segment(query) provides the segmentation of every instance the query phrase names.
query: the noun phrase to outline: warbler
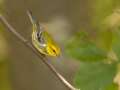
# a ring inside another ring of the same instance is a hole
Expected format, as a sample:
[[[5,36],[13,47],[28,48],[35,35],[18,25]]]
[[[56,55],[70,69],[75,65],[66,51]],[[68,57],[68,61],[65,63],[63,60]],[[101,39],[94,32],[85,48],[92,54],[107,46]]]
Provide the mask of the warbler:
[[[53,39],[51,35],[47,32],[47,27],[46,29],[45,25],[42,24],[37,20],[33,17],[32,12],[28,10],[27,13],[28,16],[32,24],[32,43],[35,48],[41,53],[45,55],[52,56],[59,56],[60,54],[60,48],[59,47]]]

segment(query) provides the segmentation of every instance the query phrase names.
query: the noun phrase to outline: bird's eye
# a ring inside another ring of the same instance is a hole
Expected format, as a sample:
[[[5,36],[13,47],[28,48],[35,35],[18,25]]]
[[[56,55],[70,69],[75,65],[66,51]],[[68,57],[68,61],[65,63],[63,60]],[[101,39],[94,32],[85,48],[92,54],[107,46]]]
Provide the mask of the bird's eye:
[[[56,53],[56,52],[53,48],[53,52]]]

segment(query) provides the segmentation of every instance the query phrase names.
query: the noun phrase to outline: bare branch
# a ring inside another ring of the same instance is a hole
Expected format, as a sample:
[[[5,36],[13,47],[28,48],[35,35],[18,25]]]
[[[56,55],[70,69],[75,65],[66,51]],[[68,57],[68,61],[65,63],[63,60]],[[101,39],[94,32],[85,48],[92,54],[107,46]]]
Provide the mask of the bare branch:
[[[16,31],[8,22],[2,15],[0,15],[0,19],[3,24],[8,28],[9,32],[10,32],[16,37],[23,43],[24,43],[24,45],[28,47],[32,52],[40,58],[41,61],[42,59],[42,61],[55,75],[67,88],[68,86],[68,89],[73,90],[79,90],[81,89],[77,89],[68,82],[59,72],[55,69],[53,65],[48,62],[47,62],[46,58],[37,51],[28,40],[27,40],[17,32]]]

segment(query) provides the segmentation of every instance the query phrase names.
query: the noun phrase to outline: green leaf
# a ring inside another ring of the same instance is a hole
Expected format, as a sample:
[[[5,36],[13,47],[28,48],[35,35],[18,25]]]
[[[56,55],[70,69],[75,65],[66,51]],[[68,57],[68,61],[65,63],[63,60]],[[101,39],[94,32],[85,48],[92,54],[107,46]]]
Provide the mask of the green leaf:
[[[115,64],[111,64],[95,63],[83,63],[80,65],[80,69],[75,78],[75,83],[78,88],[81,88],[81,90],[105,90],[107,87],[113,83],[113,79],[116,73],[116,64],[114,63]]]
[[[82,33],[84,32],[79,32],[73,39],[69,41],[68,45],[66,47],[66,54],[71,57],[72,57],[81,61],[99,61],[103,60],[107,58],[107,52],[104,50],[98,47],[97,46],[97,45],[90,41],[89,42],[88,36],[89,35],[84,33],[86,32]]]

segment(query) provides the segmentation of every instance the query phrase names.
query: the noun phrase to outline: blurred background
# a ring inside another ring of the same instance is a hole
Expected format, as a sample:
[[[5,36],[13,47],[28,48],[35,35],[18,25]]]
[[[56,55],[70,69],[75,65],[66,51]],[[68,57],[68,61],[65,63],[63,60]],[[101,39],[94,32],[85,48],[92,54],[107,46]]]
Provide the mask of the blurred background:
[[[120,74],[118,69],[120,57],[120,49],[119,51],[120,45],[119,40],[120,32],[119,34],[120,28],[120,0],[0,0],[0,11],[6,18],[9,22],[16,30],[19,33],[31,42],[31,37],[32,29],[31,31],[32,26],[26,12],[27,9],[30,9],[35,17],[42,23],[45,24],[48,29],[48,31],[53,37],[59,45],[61,47],[62,53],[61,57],[58,58],[48,57],[51,60],[48,60],[58,71],[60,73],[73,85],[77,87],[82,88],[81,90],[118,90],[115,83],[119,84],[120,89]],[[30,50],[22,43],[11,33],[4,27],[0,24],[0,90],[68,90],[56,77],[42,61]],[[114,80],[116,74],[118,78]]]

